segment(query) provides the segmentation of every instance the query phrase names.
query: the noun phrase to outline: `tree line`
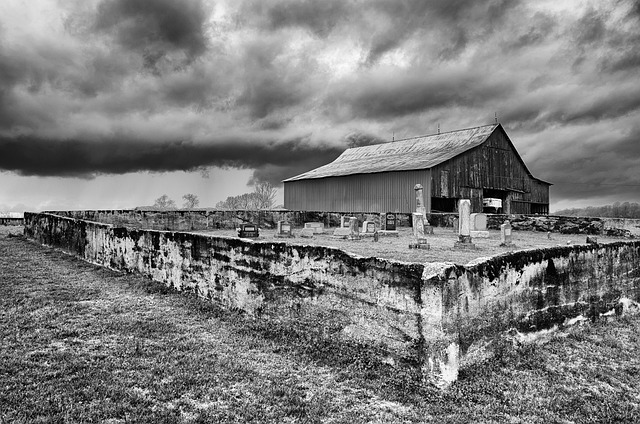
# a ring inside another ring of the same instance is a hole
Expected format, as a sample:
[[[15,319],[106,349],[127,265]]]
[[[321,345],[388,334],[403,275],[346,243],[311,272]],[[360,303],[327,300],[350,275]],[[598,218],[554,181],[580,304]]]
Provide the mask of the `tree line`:
[[[559,210],[553,213],[556,215],[571,216],[598,217],[630,218],[640,218],[640,204],[627,202],[622,203],[620,202],[613,203],[615,204],[596,207],[590,206],[583,208],[574,208]]]
[[[271,183],[264,182],[256,185],[253,192],[229,197],[224,201],[220,201],[215,205],[216,209],[235,210],[246,210],[269,209],[273,209],[277,190]],[[170,198],[165,194],[156,199],[153,208],[163,210],[177,209],[176,202]],[[198,207],[200,202],[197,195],[189,193],[182,196],[184,209],[193,209]]]

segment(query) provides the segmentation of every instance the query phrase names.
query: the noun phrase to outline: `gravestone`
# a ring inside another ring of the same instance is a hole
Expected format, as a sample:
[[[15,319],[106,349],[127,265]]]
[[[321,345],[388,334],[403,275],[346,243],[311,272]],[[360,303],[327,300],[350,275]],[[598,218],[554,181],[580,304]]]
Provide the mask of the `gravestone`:
[[[397,222],[397,218],[395,213],[393,213],[389,212],[385,214],[385,226],[384,230],[390,231],[394,231],[396,230]]]
[[[376,229],[375,222],[371,221],[364,221],[362,227],[362,235],[365,236],[373,236],[375,232],[376,234]]]
[[[426,217],[426,208],[424,205],[423,186],[420,184],[416,184],[414,187],[415,192],[416,196],[416,213],[419,213],[423,215],[423,217]]]
[[[515,247],[515,245],[512,240],[512,228],[509,221],[507,220],[500,226],[501,230],[501,242],[500,246],[505,247],[511,247],[511,248]]]
[[[257,225],[244,223],[239,226],[241,227],[237,229],[238,235],[241,238],[259,238],[259,229]]]
[[[303,228],[301,232],[300,233],[300,237],[305,238],[314,238],[314,233],[315,235],[313,228]]]
[[[312,230],[314,234],[322,234],[324,231],[324,223],[320,222],[308,222],[304,223],[304,229],[310,229]]]
[[[453,218],[452,223],[452,231],[456,233],[460,232],[459,231],[459,219],[456,217],[457,218]]]
[[[471,225],[470,236],[473,238],[479,237],[480,238],[489,238],[489,233],[487,230],[487,215],[483,213],[471,213],[470,216]]]
[[[397,216],[394,212],[384,213],[380,214],[380,220],[382,229],[378,230],[377,233],[379,237],[383,236],[387,236],[398,237],[399,234],[396,228],[397,224]]]
[[[471,204],[469,199],[461,199],[458,204],[459,216],[458,218],[459,222],[458,241],[454,245],[455,248],[464,249],[475,249],[475,245],[472,243],[472,239],[470,234],[471,228],[471,220],[470,216]]]
[[[354,217],[345,216],[341,216],[341,220],[340,227],[343,228],[347,228],[349,227],[350,219]]]
[[[354,217],[350,217],[349,222],[347,227],[340,227],[335,229],[332,237],[335,238],[354,240],[360,240],[360,234],[359,230],[358,219]]]
[[[587,236],[586,239],[586,243],[589,244],[598,244],[598,242],[597,237],[593,236]]]
[[[289,222],[280,220],[282,221],[277,221],[277,227],[275,235],[275,237],[280,238],[289,238],[293,237],[292,228],[291,230],[291,225]]]
[[[425,231],[424,216],[420,213],[413,213],[412,216],[413,234],[416,239],[416,243],[410,243],[408,248],[430,249],[425,236]]]

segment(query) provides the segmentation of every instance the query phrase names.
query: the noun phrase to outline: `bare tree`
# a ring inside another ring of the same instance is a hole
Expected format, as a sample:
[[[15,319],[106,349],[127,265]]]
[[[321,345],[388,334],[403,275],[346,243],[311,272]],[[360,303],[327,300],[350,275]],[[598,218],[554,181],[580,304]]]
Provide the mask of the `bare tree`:
[[[161,209],[175,209],[176,205],[174,201],[169,198],[166,194],[164,194],[155,200],[154,207]]]
[[[256,185],[254,193],[256,197],[256,205],[255,205],[257,209],[269,209],[273,208],[277,190],[271,183],[267,182],[263,182]]]
[[[199,205],[199,201],[198,196],[194,194],[189,193],[182,196],[183,200],[184,200],[183,207],[187,209],[191,209],[195,208]]]

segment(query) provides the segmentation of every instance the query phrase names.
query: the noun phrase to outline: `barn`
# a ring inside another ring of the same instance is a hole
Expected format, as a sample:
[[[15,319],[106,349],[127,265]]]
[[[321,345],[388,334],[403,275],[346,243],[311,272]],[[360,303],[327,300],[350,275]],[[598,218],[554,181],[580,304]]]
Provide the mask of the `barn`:
[[[470,199],[472,212],[481,212],[491,205],[496,212],[523,214],[549,214],[549,188],[551,184],[533,176],[512,143],[501,124],[493,124],[478,127],[411,138],[380,144],[347,149],[334,162],[284,180],[284,207],[290,210],[343,212],[398,212],[407,213],[415,211],[416,203],[414,185],[421,184],[424,188],[424,199],[427,212],[456,212],[458,198]]]

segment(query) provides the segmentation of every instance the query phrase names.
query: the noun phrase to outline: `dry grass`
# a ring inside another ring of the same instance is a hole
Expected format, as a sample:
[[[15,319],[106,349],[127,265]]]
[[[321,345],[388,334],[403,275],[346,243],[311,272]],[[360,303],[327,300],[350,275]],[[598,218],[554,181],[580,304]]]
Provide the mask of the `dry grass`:
[[[483,357],[463,369],[459,380],[444,393],[417,385],[411,376],[385,363],[384,352],[371,346],[343,344],[319,324],[284,327],[275,321],[257,321],[167,289],[138,276],[122,274],[93,266],[56,251],[38,246],[18,237],[7,238],[5,228],[0,233],[0,423],[58,422],[153,423],[226,422],[309,422],[354,423],[421,422],[456,423],[479,422],[499,423],[560,422],[638,422],[640,418],[640,316],[629,316],[606,323],[589,324],[553,333],[542,343],[516,344],[504,336],[490,341]]]
[[[430,250],[418,250],[408,248],[409,244],[415,242],[411,228],[399,228],[399,237],[381,237],[377,243],[370,237],[355,241],[332,238],[333,229],[326,229],[324,234],[315,235],[312,239],[298,237],[301,230],[293,230],[297,238],[288,239],[276,238],[273,230],[261,230],[260,241],[284,241],[295,244],[317,245],[333,247],[366,257],[371,256],[415,263],[436,262],[453,262],[459,264],[464,264],[481,257],[488,257],[512,251],[548,247],[571,244],[586,244],[586,235],[574,235],[552,234],[550,239],[546,233],[526,231],[513,231],[513,241],[516,247],[512,248],[500,247],[501,239],[500,231],[489,230],[489,238],[473,238],[476,250],[463,250],[455,249],[454,245],[457,240],[457,233],[451,228],[434,227],[434,234],[427,237]],[[234,230],[199,231],[199,233],[237,237]],[[621,238],[598,236],[599,243],[607,243],[625,240]]]

